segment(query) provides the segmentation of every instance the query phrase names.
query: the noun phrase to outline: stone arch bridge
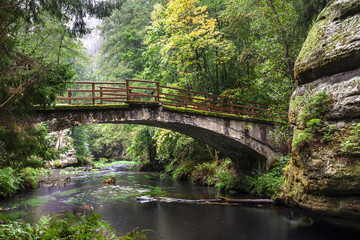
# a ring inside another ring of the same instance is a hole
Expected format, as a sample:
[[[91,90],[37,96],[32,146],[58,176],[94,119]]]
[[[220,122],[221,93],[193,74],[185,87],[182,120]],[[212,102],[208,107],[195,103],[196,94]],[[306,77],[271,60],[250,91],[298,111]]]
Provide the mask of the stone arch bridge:
[[[232,159],[235,166],[239,173],[248,173],[254,169],[264,171],[268,170],[271,161],[276,157],[281,155],[270,142],[268,138],[269,134],[274,128],[274,123],[269,121],[248,119],[228,115],[174,108],[157,102],[134,102],[132,103],[113,105],[99,105],[83,106],[61,105],[46,109],[37,110],[36,115],[33,119],[34,123],[38,123],[42,122],[46,123],[50,131],[55,131],[77,126],[104,123],[113,123],[136,124],[152,126],[164,128],[185,134],[210,145]]]

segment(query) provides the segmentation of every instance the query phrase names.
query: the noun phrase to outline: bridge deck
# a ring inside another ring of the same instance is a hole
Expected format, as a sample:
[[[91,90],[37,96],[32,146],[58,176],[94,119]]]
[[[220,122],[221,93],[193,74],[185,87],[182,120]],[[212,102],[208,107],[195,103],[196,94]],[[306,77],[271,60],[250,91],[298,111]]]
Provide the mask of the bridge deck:
[[[252,119],[256,119],[276,122],[287,121],[287,112],[273,107],[267,104],[222,96],[178,88],[165,86],[156,81],[151,81],[126,79],[126,82],[75,82],[74,89],[67,89],[67,96],[57,96],[57,103],[62,104],[67,103],[70,105],[88,105],[123,103],[129,101],[154,102],[160,102],[162,105],[208,112],[229,114]]]

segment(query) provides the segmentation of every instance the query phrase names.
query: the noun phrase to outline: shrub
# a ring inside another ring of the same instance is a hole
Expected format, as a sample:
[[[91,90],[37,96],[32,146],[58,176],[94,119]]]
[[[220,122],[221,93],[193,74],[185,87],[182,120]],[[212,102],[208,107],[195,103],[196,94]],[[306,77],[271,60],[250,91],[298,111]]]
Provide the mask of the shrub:
[[[275,146],[277,148],[283,153],[286,154],[290,153],[291,149],[291,143],[293,135],[293,130],[291,126],[291,124],[287,123],[285,124],[276,124],[274,130],[269,132],[269,139]]]
[[[292,144],[293,149],[294,148],[298,148],[304,144],[306,142],[311,141],[309,140],[313,139],[313,134],[310,133],[306,131],[297,131],[299,132],[295,132],[294,137]]]
[[[207,183],[207,179],[214,174],[215,170],[217,166],[217,163],[215,162],[209,163],[211,162],[206,162],[208,163],[203,163],[195,166],[193,172],[191,173],[190,180],[193,182],[195,182],[203,184]]]
[[[125,236],[119,237],[117,236],[107,222],[100,220],[101,216],[95,213],[81,215],[65,214],[64,216],[56,215],[52,217],[42,217],[36,225],[32,226],[28,223],[16,221],[13,221],[3,224],[0,230],[0,239],[41,239],[45,240],[56,239],[100,239],[104,240],[111,239],[129,240],[140,239],[146,239],[146,237],[142,231],[133,230]]]
[[[34,189],[38,187],[38,182],[39,178],[48,174],[49,174],[49,171],[44,169],[36,169],[28,167],[23,169],[22,169],[19,174],[19,176],[21,180],[22,187],[28,189]]]
[[[16,176],[14,170],[10,167],[7,167],[0,169],[0,197],[3,197],[10,196],[16,192],[20,187],[21,181],[20,177]]]
[[[323,119],[325,115],[330,109],[332,101],[331,96],[329,95],[324,91],[322,91],[313,96],[308,99],[304,109],[299,112],[299,120],[304,123],[306,123],[312,119]]]
[[[343,152],[348,156],[355,157],[360,156],[360,122],[359,124],[351,126],[350,129],[350,134],[348,137],[344,137],[343,139],[343,143],[344,145],[342,149]]]
[[[324,125],[325,114],[330,110],[332,101],[331,97],[324,91],[320,92],[313,96],[308,98],[304,107],[299,113],[299,125],[305,126],[305,129],[297,132],[294,137],[292,145],[294,148],[298,148],[302,146],[306,142],[308,142],[313,139],[322,140],[325,134],[327,134],[324,139],[327,140],[331,139],[333,137],[329,131],[325,131],[326,127]]]
[[[196,164],[191,161],[187,161],[182,163],[175,169],[173,173],[173,177],[176,179],[182,180],[186,180],[190,178],[191,174],[193,171],[195,165]]]
[[[252,176],[246,176],[243,183],[246,191],[250,192],[251,194],[256,195],[262,197],[269,197],[275,199],[277,196],[279,189],[284,182],[285,181],[285,177],[283,172],[283,168],[288,164],[290,157],[286,156],[276,160],[273,164],[272,168],[271,168],[267,174],[263,173],[257,172],[259,171],[254,172]]]

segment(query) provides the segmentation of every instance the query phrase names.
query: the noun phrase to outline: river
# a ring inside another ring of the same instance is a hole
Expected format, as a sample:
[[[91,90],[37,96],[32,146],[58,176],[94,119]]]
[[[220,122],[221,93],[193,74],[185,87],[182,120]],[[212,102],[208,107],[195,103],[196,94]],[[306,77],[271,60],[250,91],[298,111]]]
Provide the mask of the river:
[[[15,209],[6,212],[34,223],[42,216],[69,212],[75,214],[81,211],[81,207],[85,204],[90,205],[94,211],[102,215],[102,219],[109,222],[119,235],[128,232],[135,228],[150,230],[146,233],[149,240],[218,240],[233,239],[280,240],[284,239],[295,240],[303,240],[360,239],[358,234],[347,230],[331,226],[321,222],[312,223],[302,216],[294,216],[293,210],[282,207],[251,207],[227,205],[216,205],[177,203],[154,202],[140,203],[135,200],[136,196],[162,196],[189,199],[195,199],[218,198],[219,192],[213,188],[193,185],[189,183],[181,182],[168,178],[161,178],[159,174],[124,171],[119,171],[114,167],[103,171],[82,173],[72,177],[72,181],[65,186],[42,187],[32,191],[18,194],[12,199],[0,202],[2,208],[11,207]],[[114,185],[108,185],[101,183],[111,176],[115,176],[119,181]]]

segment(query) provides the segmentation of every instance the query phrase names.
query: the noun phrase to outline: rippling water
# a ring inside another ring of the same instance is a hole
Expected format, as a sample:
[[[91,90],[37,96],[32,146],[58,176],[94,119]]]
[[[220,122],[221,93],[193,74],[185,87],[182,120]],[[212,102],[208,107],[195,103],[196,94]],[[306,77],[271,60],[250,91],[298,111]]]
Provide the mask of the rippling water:
[[[11,214],[35,223],[41,216],[70,212],[75,214],[81,211],[81,206],[88,203],[98,213],[102,215],[102,219],[108,221],[115,230],[121,234],[128,232],[135,228],[150,230],[147,234],[149,240],[206,240],[242,239],[251,240],[272,239],[277,240],[286,239],[303,240],[360,239],[360,233],[351,232],[319,222],[311,224],[307,218],[300,216],[295,217],[291,209],[279,207],[255,207],[210,205],[179,203],[163,203],[156,202],[140,203],[135,200],[135,196],[163,196],[190,199],[218,198],[218,193],[215,189],[177,181],[170,179],[162,179],[158,174],[133,172],[117,172],[115,167],[104,171],[83,173],[77,176],[72,177],[72,181],[65,187],[43,187],[30,192],[19,194],[10,200],[0,202],[1,208],[12,207]],[[118,180],[117,185],[106,185],[101,183],[111,176],[115,176]]]

